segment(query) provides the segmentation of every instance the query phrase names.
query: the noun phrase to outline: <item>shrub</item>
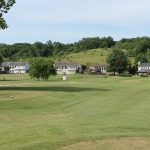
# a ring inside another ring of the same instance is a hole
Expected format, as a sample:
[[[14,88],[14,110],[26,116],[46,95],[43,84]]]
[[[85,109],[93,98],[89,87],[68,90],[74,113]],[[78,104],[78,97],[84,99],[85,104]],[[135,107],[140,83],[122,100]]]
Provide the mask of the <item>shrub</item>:
[[[139,76],[144,77],[148,77],[148,74],[142,74]]]
[[[104,56],[103,52],[102,54],[101,52],[101,56]]]
[[[132,77],[132,75],[127,73],[121,73],[123,74],[119,74],[119,76],[124,77]]]

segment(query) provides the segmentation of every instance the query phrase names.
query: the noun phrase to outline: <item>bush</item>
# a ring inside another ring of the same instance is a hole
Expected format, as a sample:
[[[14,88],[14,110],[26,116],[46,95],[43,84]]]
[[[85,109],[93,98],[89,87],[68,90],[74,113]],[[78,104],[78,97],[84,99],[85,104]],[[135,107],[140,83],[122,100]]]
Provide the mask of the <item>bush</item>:
[[[101,56],[104,56],[103,52],[102,54],[101,52]]]
[[[119,74],[119,76],[124,77],[132,77],[132,75],[127,73],[121,73],[123,74]]]
[[[144,77],[148,77],[148,74],[142,74],[139,76]]]
[[[54,66],[52,61],[48,59],[44,58],[36,58],[32,60],[31,63],[30,67],[29,74],[31,77],[32,78],[37,78],[39,80],[40,78],[44,80],[47,80],[48,79],[50,75],[56,75],[56,70]]]

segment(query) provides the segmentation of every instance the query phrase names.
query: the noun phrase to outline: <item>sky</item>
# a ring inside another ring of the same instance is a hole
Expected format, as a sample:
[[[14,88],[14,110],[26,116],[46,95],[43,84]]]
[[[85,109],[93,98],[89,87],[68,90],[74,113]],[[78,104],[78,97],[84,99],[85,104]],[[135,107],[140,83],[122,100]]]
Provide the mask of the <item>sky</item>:
[[[105,37],[112,36],[115,40],[119,40],[122,38],[126,38],[146,36],[150,36],[150,0],[16,0],[16,4],[12,8],[4,17],[9,25],[9,28],[5,30],[0,30],[0,43],[6,43],[11,44],[15,43],[26,42],[33,43],[37,41],[46,42],[50,40],[53,42],[57,41],[65,43],[71,43],[79,40],[86,37],[93,37],[97,36],[101,37]]]

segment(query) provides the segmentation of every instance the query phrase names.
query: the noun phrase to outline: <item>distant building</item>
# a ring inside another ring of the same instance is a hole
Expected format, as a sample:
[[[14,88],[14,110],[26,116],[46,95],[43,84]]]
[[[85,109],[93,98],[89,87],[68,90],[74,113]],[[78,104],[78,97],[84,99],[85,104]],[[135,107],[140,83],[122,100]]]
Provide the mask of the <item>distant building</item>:
[[[108,65],[106,64],[96,64],[91,66],[90,65],[89,71],[90,73],[95,74],[107,74],[107,69]]]
[[[138,72],[137,70],[138,74],[150,74],[150,63],[142,63],[138,62]]]
[[[26,73],[29,69],[29,63],[25,62],[3,62],[2,65],[2,71],[3,71],[5,66],[8,66],[9,68],[9,73],[13,74],[22,73]]]
[[[77,73],[77,71],[80,67],[80,65],[74,62],[68,61],[64,62],[66,61],[60,61],[56,63],[55,62],[56,71],[57,69],[57,74],[73,74]]]

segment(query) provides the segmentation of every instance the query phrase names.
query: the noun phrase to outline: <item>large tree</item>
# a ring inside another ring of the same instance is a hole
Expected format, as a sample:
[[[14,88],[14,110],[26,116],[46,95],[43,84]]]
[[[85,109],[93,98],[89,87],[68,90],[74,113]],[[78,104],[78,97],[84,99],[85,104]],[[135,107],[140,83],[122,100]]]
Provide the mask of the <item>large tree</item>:
[[[109,70],[114,72],[114,75],[117,71],[117,73],[121,73],[127,69],[128,62],[128,58],[124,51],[118,49],[114,49],[109,55],[107,58],[107,61],[109,65]]]
[[[1,54],[0,55],[0,66],[3,61],[3,58]]]
[[[142,63],[147,63],[148,61],[148,55],[145,53],[140,53],[142,54],[137,54],[135,58],[135,62],[137,65],[139,61]]]
[[[37,78],[39,80],[40,78],[44,80],[47,80],[48,79],[50,75],[56,75],[56,70],[53,64],[53,62],[48,59],[44,58],[36,58],[31,61],[31,62],[29,74],[30,74],[31,78]]]
[[[0,55],[0,73],[2,69],[1,66],[2,61],[3,63],[3,58],[1,54]]]
[[[3,17],[4,14],[8,12],[8,10],[12,7],[15,2],[15,0],[0,0],[0,29],[4,29],[8,27],[6,22],[4,18]]]

